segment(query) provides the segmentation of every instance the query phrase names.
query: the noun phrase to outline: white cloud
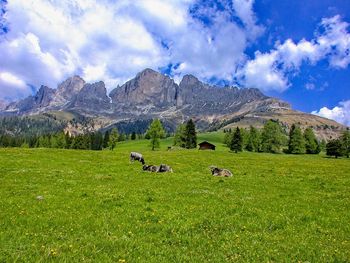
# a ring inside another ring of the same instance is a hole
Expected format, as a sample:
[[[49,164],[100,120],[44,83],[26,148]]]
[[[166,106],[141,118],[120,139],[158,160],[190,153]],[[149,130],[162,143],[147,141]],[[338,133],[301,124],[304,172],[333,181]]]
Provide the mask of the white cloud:
[[[264,27],[260,26],[262,25],[257,25],[257,20],[254,12],[253,9],[254,0],[232,0],[232,3],[235,11],[237,15],[241,20],[244,24],[246,26],[249,37],[253,39],[261,35],[264,31]]]
[[[11,101],[19,97],[26,96],[30,95],[31,92],[30,87],[28,87],[24,81],[17,76],[9,72],[1,72],[0,70],[0,98],[4,99],[8,101]]]
[[[331,68],[346,68],[350,62],[350,35],[347,30],[349,24],[341,21],[339,15],[328,19],[323,19],[320,25],[325,30],[321,33],[315,32],[315,38],[309,41],[303,39],[296,43],[292,40],[288,39],[283,43],[277,42],[274,49],[266,53],[256,52],[254,59],[247,62],[244,67],[240,70],[238,75],[241,79],[241,83],[250,87],[258,88],[264,91],[274,90],[281,92],[285,91],[290,86],[288,77],[298,74],[300,68],[303,63],[308,63],[312,65],[323,59],[327,59]]]
[[[349,27],[349,23],[342,21],[340,16],[339,15],[329,18],[324,18],[321,23],[325,30],[324,34],[318,36],[317,40],[319,47],[324,53],[329,55],[330,57],[329,59],[330,65],[334,67],[345,68],[349,65],[350,61],[350,35],[347,29]]]
[[[249,87],[259,87],[262,91],[271,90],[282,91],[288,88],[288,82],[280,71],[277,67],[277,56],[279,52],[275,51],[267,54],[263,54],[259,52],[256,52],[255,59],[247,62],[244,68],[243,76],[245,84]]]
[[[350,126],[350,99],[346,101],[340,102],[338,106],[336,106],[332,109],[330,109],[326,107],[321,108],[319,111],[312,111],[312,114],[318,115],[329,119],[332,119],[347,126]]]
[[[247,61],[245,49],[265,31],[259,23],[253,10],[254,0],[232,0],[222,1],[223,8],[214,8],[215,4],[198,3],[194,0],[134,0],[109,1],[105,0],[38,0],[34,1],[12,0],[7,3],[6,20],[10,30],[0,41],[0,50],[1,71],[10,72],[26,83],[38,87],[42,84],[53,88],[64,79],[75,74],[81,75],[88,81],[104,80],[109,90],[134,76],[138,72],[147,67],[156,69],[170,64],[175,65],[171,70],[171,74],[177,79],[186,74],[191,73],[204,80],[215,78],[233,82],[237,77],[242,84],[264,90],[285,91],[290,85],[287,77],[297,73],[301,65],[305,62],[313,64],[326,57],[332,67],[344,68],[350,64],[348,23],[342,21],[338,16],[322,20],[321,25],[325,30],[310,41],[303,39],[297,43],[289,39],[282,43],[276,43],[274,49],[265,53],[257,52],[254,59]],[[204,23],[188,11],[194,6],[201,6],[197,11],[200,15],[208,18],[211,23]],[[233,22],[232,16],[241,22]]]
[[[6,20],[10,26],[10,31],[0,41],[0,48],[5,51],[0,53],[0,60],[5,62],[1,67],[18,76],[26,83],[38,87],[43,84],[54,88],[60,82],[71,75],[78,74],[90,81],[103,80],[110,89],[132,77],[147,66],[155,69],[172,64],[183,64],[182,70],[173,68],[171,73],[178,78],[184,74],[191,73],[202,79],[208,79],[215,77],[221,79],[232,80],[234,73],[239,65],[243,64],[246,58],[244,52],[248,44],[261,34],[263,28],[258,25],[253,9],[253,0],[235,0],[223,10],[216,9],[206,14],[211,20],[211,24],[206,24],[193,17],[189,11],[197,0],[148,0],[124,0],[118,1],[96,0],[38,0],[34,1],[12,0],[7,2]],[[242,23],[233,22],[230,17],[233,13]]]

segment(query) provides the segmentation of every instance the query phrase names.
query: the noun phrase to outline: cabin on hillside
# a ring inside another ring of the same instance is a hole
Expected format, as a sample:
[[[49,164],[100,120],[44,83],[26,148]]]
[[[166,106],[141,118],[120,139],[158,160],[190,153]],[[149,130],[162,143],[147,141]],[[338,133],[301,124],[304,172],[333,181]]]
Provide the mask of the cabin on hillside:
[[[204,141],[198,144],[199,146],[199,150],[215,150],[216,146],[215,145],[210,143],[206,141]]]

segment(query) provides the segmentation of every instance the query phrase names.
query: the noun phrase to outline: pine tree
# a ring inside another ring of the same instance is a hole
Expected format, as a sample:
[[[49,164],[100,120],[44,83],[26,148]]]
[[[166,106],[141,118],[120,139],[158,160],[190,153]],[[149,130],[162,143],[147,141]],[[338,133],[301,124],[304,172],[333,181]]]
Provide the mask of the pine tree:
[[[61,148],[62,149],[66,147],[66,140],[64,132],[62,132],[64,131],[60,132],[57,134],[56,135],[56,142],[57,148]]]
[[[72,148],[72,143],[73,139],[70,135],[68,131],[65,133],[65,148],[68,149]]]
[[[119,142],[127,140],[126,139],[126,135],[124,133],[120,133],[118,137],[118,140]]]
[[[94,150],[102,150],[103,138],[102,133],[98,132],[94,133],[93,132],[90,136],[91,140],[91,149]]]
[[[196,148],[197,146],[197,139],[195,125],[191,118],[186,124],[185,132],[186,138],[186,148],[189,149]]]
[[[350,152],[350,132],[349,130],[345,130],[342,134],[340,138],[342,145],[342,150],[344,155],[348,158],[349,158]]]
[[[136,132],[132,132],[131,136],[131,140],[135,140],[136,138]]]
[[[260,134],[258,130],[252,126],[250,126],[249,134],[248,136],[248,140],[246,148],[248,151],[257,152],[261,151],[260,150]]]
[[[311,128],[307,128],[304,132],[305,143],[306,151],[307,154],[317,154],[321,151],[321,147],[312,129]]]
[[[264,126],[262,133],[261,139],[262,141],[261,147],[263,152],[278,153],[281,151],[281,147],[282,147],[285,140],[285,136],[279,123],[275,122],[276,121],[269,120]]]
[[[326,154],[329,156],[335,156],[335,158],[337,158],[343,154],[342,148],[342,144],[340,140],[338,139],[333,139],[328,142],[326,146]]]
[[[236,152],[234,153],[241,152],[243,148],[243,138],[241,132],[241,131],[238,126],[233,134],[233,135],[230,146],[230,150]]]
[[[153,120],[148,129],[146,135],[148,135],[150,139],[150,145],[153,151],[155,148],[159,148],[160,147],[160,143],[159,139],[164,137],[165,133],[164,129],[160,121],[161,120],[156,119],[154,120]]]
[[[299,127],[294,124],[291,127],[289,135],[288,152],[292,154],[304,154],[305,152],[305,143],[303,135],[301,130],[300,127]]]
[[[115,146],[116,147],[118,140],[119,136],[118,131],[116,128],[113,128],[109,136],[109,140],[108,145],[110,150],[114,150]]]
[[[108,130],[107,130],[104,135],[103,142],[103,147],[104,149],[108,147],[109,139],[109,134],[110,134]]]
[[[175,133],[174,140],[174,145],[177,146],[185,148],[186,146],[186,125],[184,124],[180,124],[177,128],[177,129]]]

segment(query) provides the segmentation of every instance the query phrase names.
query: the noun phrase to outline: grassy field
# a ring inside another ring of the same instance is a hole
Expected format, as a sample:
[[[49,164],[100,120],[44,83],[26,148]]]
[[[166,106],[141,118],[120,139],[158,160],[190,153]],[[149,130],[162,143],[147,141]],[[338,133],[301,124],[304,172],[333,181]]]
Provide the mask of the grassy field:
[[[323,156],[304,156],[244,153],[232,154],[221,144],[222,134],[201,134],[199,140],[208,139],[218,145],[217,151],[180,150],[166,151],[167,146],[172,144],[170,139],[163,141],[161,149],[153,152],[148,149],[146,140],[120,143],[115,151],[89,151],[42,149],[0,149],[0,262],[194,262],[350,262],[350,160],[327,158]],[[174,174],[158,174],[142,172],[140,163],[129,164],[128,156],[131,150],[139,151],[144,154],[147,163],[154,164],[166,163],[173,167]],[[228,168],[235,174],[233,178],[216,178],[211,176],[208,168],[211,164]],[[42,196],[44,200],[38,200],[36,196]]]

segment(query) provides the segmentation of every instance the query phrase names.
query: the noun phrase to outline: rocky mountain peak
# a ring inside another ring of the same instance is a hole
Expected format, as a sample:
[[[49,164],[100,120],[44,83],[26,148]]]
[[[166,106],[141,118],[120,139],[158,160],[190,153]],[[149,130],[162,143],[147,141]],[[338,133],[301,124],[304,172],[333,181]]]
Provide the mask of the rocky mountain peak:
[[[35,104],[39,106],[39,107],[43,107],[48,106],[52,99],[55,92],[55,90],[48,87],[42,85],[39,89],[34,97]]]
[[[174,81],[167,76],[164,75],[151,69],[146,69],[136,75],[136,77],[130,80],[123,85],[111,91],[110,96],[114,104],[131,104],[140,106],[145,105],[155,105],[160,106],[171,105],[175,105],[175,100],[177,88],[178,87]]]
[[[89,83],[85,84],[76,96],[76,97],[69,106],[69,108],[76,108],[83,109],[89,112],[93,112],[106,111],[111,108],[110,100],[107,95],[107,91],[105,85],[103,81],[101,81],[91,84]]]
[[[179,86],[184,87],[195,85],[201,84],[201,82],[194,76],[190,74],[186,74],[188,75],[184,75],[179,85]]]
[[[85,83],[85,82],[81,77],[76,75],[76,76],[71,77],[61,83],[57,88],[56,94],[61,96],[62,98],[67,99],[71,99],[71,97],[75,95],[81,90]]]

